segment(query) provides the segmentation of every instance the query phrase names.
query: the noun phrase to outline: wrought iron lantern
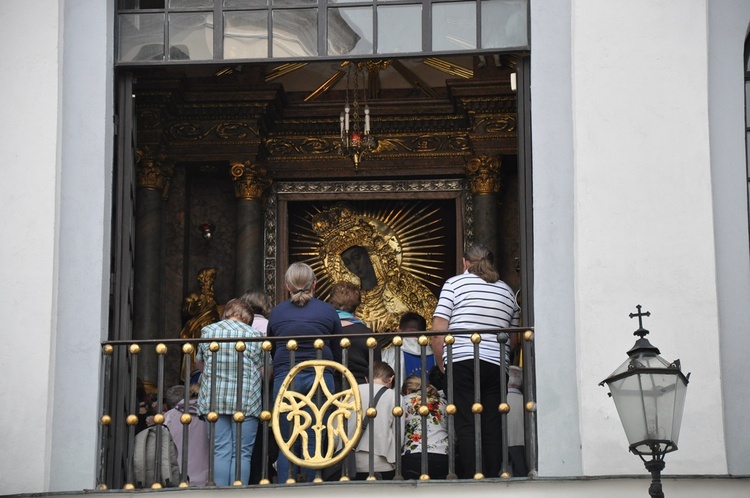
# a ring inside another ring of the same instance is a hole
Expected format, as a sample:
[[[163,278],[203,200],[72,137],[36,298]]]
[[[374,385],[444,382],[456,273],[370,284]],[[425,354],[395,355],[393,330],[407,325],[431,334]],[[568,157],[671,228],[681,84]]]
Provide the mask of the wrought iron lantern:
[[[642,327],[642,316],[650,316],[650,312],[641,313],[641,305],[637,305],[638,312],[629,314],[631,318],[638,316],[639,328],[633,334],[640,337],[627,353],[629,358],[599,385],[607,384],[615,404],[629,443],[629,450],[639,456],[652,476],[652,482],[648,494],[653,497],[663,497],[661,482],[661,472],[664,467],[664,454],[677,450],[677,446],[682,418],[689,375],[685,376],[682,372],[679,359],[671,363],[658,356],[661,352],[644,337],[650,332]]]

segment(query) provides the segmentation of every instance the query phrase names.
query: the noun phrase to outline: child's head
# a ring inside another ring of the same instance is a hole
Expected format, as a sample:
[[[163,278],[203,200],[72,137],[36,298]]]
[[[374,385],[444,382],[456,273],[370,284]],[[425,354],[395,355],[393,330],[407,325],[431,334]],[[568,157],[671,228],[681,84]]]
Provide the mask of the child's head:
[[[421,387],[421,378],[417,375],[409,375],[404,381],[402,385],[401,392],[403,396],[419,391]]]
[[[426,319],[417,313],[413,312],[407,312],[402,315],[399,324],[399,332],[417,332],[426,330]]]
[[[373,376],[375,380],[391,389],[395,378],[395,373],[392,367],[388,364],[384,362],[380,361],[373,362]]]
[[[227,320],[227,319],[239,321],[249,325],[253,320],[253,311],[239,299],[231,299],[226,305],[222,314],[222,319]]]
[[[405,380],[402,386],[401,394],[405,396],[414,393],[421,394],[421,378],[417,375],[410,375]],[[436,388],[432,385],[428,383],[426,390],[428,402],[433,403],[439,401],[440,396]]]

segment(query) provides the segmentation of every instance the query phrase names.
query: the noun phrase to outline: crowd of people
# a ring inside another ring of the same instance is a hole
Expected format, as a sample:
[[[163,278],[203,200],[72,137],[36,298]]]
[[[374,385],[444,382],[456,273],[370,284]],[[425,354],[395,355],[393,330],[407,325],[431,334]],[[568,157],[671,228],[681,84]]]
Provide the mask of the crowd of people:
[[[321,359],[340,364],[345,355],[347,368],[357,385],[363,408],[375,408],[376,417],[365,416],[361,435],[352,452],[347,473],[352,479],[393,479],[396,473],[396,455],[400,453],[401,475],[406,479],[420,479],[426,468],[431,479],[448,479],[450,440],[446,411],[444,336],[448,332],[518,327],[520,310],[511,288],[501,280],[494,266],[492,253],[479,243],[467,247],[463,259],[464,272],[444,282],[432,320],[432,330],[438,332],[426,347],[427,370],[423,372],[422,344],[414,337],[405,337],[398,359],[394,348],[373,347],[366,341],[374,332],[355,315],[361,300],[360,287],[347,281],[332,284],[328,303],[315,297],[317,279],[311,267],[303,263],[291,263],[285,275],[285,288],[289,298],[274,307],[265,292],[251,291],[225,304],[220,321],[204,326],[201,339],[293,338],[297,345],[290,349],[285,341],[273,341],[271,369],[264,373],[261,341],[245,341],[239,350],[234,341],[200,342],[194,359],[201,373],[186,398],[183,384],[167,389],[165,423],[174,440],[182,463],[183,430],[187,427],[188,454],[186,475],[192,487],[210,484],[209,464],[213,460],[213,482],[220,486],[257,483],[262,475],[274,476],[278,483],[314,480],[317,472],[275,448],[274,438],[268,438],[269,467],[263,472],[259,448],[264,375],[269,375],[271,407],[291,387],[296,393],[335,392],[348,387],[347,376],[329,365],[319,372],[313,367],[297,368],[303,361]],[[512,364],[510,355],[516,344],[512,333],[503,352],[495,334],[483,334],[477,350],[467,334],[456,334],[452,359],[455,433],[456,471],[458,478],[497,477],[503,467],[501,444],[503,418],[496,408],[506,395],[512,410],[507,419],[510,438],[509,466],[515,476],[527,475],[523,444],[523,419],[520,368],[512,366],[501,373],[500,353],[506,355],[506,367]],[[274,430],[285,442],[292,435],[300,436],[288,450],[299,457],[314,455],[328,442],[324,429],[316,426],[314,408],[304,407],[300,423],[291,416],[280,416]],[[399,332],[426,331],[427,320],[416,312],[406,312],[400,317]],[[475,361],[479,364],[478,388],[485,410],[475,419]],[[343,349],[338,340],[312,341],[334,335],[345,335],[351,343]],[[479,449],[474,431],[479,427],[481,432]],[[213,437],[213,454],[209,456],[209,437]],[[354,424],[348,424],[349,437],[353,437]],[[183,414],[193,414],[186,425]],[[500,391],[508,379],[506,394]]]

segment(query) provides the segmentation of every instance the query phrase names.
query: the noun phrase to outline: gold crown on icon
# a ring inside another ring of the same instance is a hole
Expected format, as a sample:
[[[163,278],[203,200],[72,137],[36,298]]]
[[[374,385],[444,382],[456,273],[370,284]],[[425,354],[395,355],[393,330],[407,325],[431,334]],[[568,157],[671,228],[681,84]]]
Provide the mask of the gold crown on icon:
[[[364,217],[357,214],[346,204],[338,204],[328,209],[320,212],[312,217],[312,228],[320,238],[320,250],[329,254],[337,255],[349,248],[356,245],[362,246],[369,249],[374,248],[379,248],[384,242],[376,227]]]

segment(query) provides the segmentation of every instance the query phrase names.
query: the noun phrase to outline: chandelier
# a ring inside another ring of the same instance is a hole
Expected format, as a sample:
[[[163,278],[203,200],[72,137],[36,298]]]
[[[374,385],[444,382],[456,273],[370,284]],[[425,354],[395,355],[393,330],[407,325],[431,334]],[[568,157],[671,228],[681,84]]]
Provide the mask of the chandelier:
[[[352,160],[356,173],[364,156],[373,151],[377,146],[377,139],[370,132],[370,111],[367,105],[365,78],[363,67],[364,63],[354,63],[350,61],[347,65],[346,86],[346,98],[344,110],[340,116],[340,133],[341,143],[338,151],[340,155],[348,157]],[[362,120],[360,112],[360,101],[364,107],[364,119]],[[360,87],[362,91],[361,100],[359,95]],[[351,95],[351,108],[350,105],[350,93]]]

